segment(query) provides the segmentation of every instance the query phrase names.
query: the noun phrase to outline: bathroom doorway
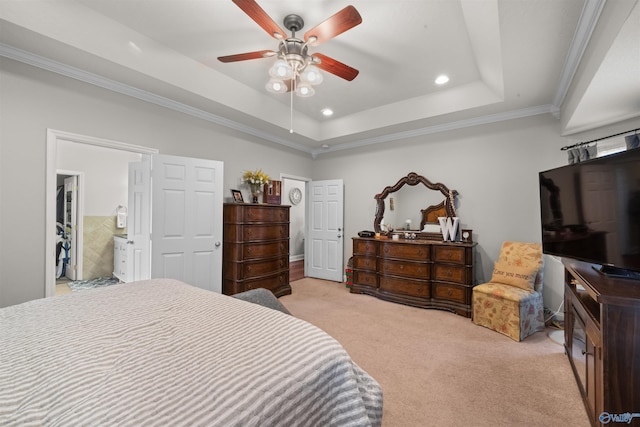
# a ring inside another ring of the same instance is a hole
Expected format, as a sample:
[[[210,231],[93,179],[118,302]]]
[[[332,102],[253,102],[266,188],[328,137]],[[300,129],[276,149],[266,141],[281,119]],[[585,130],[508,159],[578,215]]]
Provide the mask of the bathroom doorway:
[[[56,180],[57,184],[56,193],[56,253],[55,257],[56,271],[56,279],[80,280],[83,276],[83,262],[82,258],[83,244],[83,187],[84,177],[82,172],[63,170],[57,170]]]

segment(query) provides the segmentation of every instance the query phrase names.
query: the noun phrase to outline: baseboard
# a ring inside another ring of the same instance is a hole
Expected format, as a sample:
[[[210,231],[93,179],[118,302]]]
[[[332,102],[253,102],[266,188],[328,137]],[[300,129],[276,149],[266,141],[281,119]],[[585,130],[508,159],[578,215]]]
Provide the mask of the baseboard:
[[[289,281],[291,282],[305,278],[304,277],[304,259],[294,261],[290,261],[289,266]]]

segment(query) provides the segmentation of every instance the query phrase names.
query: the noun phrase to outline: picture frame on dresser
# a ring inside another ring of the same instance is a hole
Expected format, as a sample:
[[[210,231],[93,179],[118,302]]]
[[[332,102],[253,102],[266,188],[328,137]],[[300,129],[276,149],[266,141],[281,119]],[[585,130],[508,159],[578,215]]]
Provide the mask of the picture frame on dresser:
[[[470,229],[462,229],[460,235],[460,241],[464,243],[472,243],[473,239],[472,238],[472,230]]]
[[[235,189],[231,189],[232,196],[234,204],[235,203],[244,203],[243,196],[240,190]]]

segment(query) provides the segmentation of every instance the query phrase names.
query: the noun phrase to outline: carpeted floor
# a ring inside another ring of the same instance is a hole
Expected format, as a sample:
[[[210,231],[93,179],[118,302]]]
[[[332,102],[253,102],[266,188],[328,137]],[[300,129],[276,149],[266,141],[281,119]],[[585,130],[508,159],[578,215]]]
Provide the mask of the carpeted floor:
[[[589,426],[583,402],[563,347],[553,341],[543,332],[537,333],[518,343],[505,336],[474,324],[468,319],[445,311],[420,309],[383,301],[364,295],[350,294],[345,284],[306,278],[291,283],[293,294],[279,298],[291,313],[325,330],[343,345],[355,361],[381,384],[384,394],[383,427],[466,426],[540,426],[585,427]]]

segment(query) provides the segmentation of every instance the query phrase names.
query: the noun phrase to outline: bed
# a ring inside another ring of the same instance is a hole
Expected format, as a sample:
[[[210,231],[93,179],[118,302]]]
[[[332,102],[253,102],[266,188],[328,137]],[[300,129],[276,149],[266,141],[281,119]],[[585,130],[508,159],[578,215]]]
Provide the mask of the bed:
[[[0,425],[95,426],[303,426],[380,426],[382,417],[382,392],[378,383],[355,363],[339,343],[315,326],[277,310],[204,290],[171,279],[154,279],[74,293],[54,298],[42,299],[0,309]]]

